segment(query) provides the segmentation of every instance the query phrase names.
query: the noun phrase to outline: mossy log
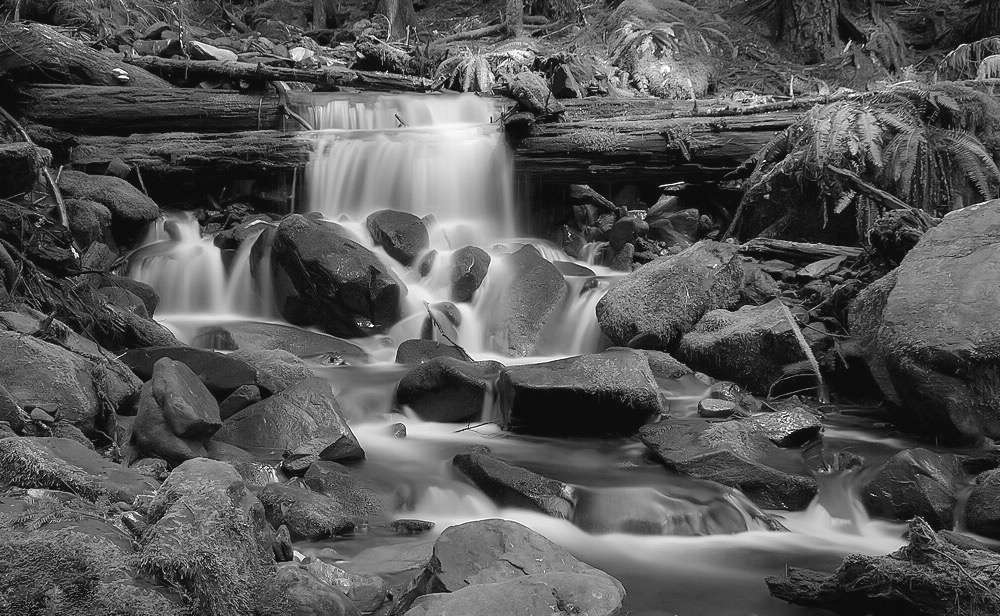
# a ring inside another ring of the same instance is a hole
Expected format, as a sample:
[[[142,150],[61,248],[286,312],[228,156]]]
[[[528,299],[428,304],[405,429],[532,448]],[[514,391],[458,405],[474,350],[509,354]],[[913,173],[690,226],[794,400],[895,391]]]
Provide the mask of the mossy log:
[[[43,24],[23,22],[12,22],[0,25],[0,77],[18,82],[105,85],[112,85],[139,88],[164,88],[171,87],[169,83],[141,68],[127,65],[114,56],[102,53]]]

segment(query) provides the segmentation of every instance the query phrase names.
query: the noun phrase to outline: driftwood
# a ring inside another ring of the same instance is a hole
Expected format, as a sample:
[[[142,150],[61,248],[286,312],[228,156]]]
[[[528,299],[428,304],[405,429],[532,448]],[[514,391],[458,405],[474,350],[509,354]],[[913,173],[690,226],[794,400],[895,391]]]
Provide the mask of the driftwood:
[[[189,79],[231,79],[252,82],[275,81],[301,82],[331,87],[341,86],[384,91],[413,91],[422,92],[430,89],[432,82],[423,78],[396,74],[354,70],[343,67],[330,67],[323,69],[302,69],[271,66],[241,62],[197,61],[182,59],[169,59],[152,56],[140,56],[125,59],[127,63],[167,77]]]
[[[170,84],[145,70],[125,64],[113,56],[99,52],[78,41],[64,35],[49,26],[36,23],[13,22],[0,25],[0,76],[18,82],[110,85],[140,88],[169,88]]]
[[[16,110],[21,117],[31,122],[78,134],[105,135],[123,135],[152,132],[223,132],[281,128],[283,112],[280,98],[276,94],[248,95],[230,91],[176,88],[138,88],[109,86],[42,85],[20,86],[16,100]]]
[[[812,262],[835,257],[857,258],[865,252],[861,247],[839,246],[827,244],[798,242],[767,238],[755,238],[741,245],[739,249],[741,253],[760,258],[768,259],[772,258],[791,261],[807,261]]]

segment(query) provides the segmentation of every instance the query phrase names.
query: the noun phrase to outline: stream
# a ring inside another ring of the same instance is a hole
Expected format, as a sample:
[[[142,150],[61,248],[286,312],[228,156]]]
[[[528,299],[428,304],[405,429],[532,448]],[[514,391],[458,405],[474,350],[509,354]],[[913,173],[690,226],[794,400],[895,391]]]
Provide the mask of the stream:
[[[456,304],[461,315],[457,341],[473,358],[525,364],[599,351],[608,346],[596,321],[595,304],[620,273],[574,259],[544,240],[520,237],[511,158],[496,121],[499,111],[489,99],[468,96],[384,96],[375,101],[325,94],[298,110],[318,131],[301,137],[318,141],[306,175],[307,202],[301,208],[338,223],[387,264],[408,287],[401,320],[386,335],[353,341],[367,351],[372,362],[358,366],[333,366],[316,361],[314,370],[332,383],[368,459],[353,471],[385,495],[396,517],[429,520],[437,525],[428,536],[400,537],[376,527],[336,541],[295,545],[302,555],[334,548],[354,569],[387,575],[426,553],[437,534],[451,524],[496,517],[518,521],[572,551],[578,557],[620,579],[628,593],[626,606],[634,616],[789,614],[823,613],[771,599],[762,578],[783,573],[787,565],[832,570],[847,553],[885,554],[901,547],[903,526],[869,519],[855,494],[864,470],[819,476],[820,495],[802,512],[762,512],[736,489],[677,476],[647,458],[645,447],[635,439],[551,439],[506,434],[488,422],[490,409],[483,409],[482,424],[427,423],[411,415],[391,414],[395,384],[409,368],[393,362],[398,342],[420,336],[427,313],[425,305],[449,300],[451,255],[458,248],[474,244],[496,257],[524,244],[533,244],[544,258],[588,267],[595,276],[567,276],[571,292],[542,332],[535,356],[505,357],[489,334],[490,311],[511,283],[511,274],[493,264],[472,301]],[[270,259],[265,222],[234,251],[217,249],[190,212],[174,212],[162,219],[130,263],[130,276],[153,286],[162,298],[157,318],[187,343],[201,328],[228,321],[282,322],[275,307],[275,282],[262,263]],[[451,470],[451,456],[483,444],[506,461],[577,486],[583,496],[575,523],[524,510],[501,508]],[[430,218],[430,245],[437,255],[428,271],[401,265],[373,243],[365,228],[366,215],[386,207]],[[864,409],[838,409],[825,417],[825,451],[849,450],[864,457],[868,468],[913,444],[872,420]],[[694,377],[659,383],[672,416],[693,415],[708,386]],[[772,514],[788,529],[786,533],[767,530],[765,514]],[[399,421],[406,425],[406,439],[394,438],[390,426]]]

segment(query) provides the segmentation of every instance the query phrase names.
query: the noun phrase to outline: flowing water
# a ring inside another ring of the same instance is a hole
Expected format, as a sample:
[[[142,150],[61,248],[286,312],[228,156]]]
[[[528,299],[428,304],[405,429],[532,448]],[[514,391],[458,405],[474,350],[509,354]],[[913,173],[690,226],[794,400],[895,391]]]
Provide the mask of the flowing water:
[[[423,558],[435,534],[454,523],[494,517],[518,520],[620,579],[628,591],[628,607],[634,615],[813,614],[769,597],[762,578],[782,573],[787,565],[832,569],[847,552],[885,554],[902,545],[901,526],[869,520],[858,502],[855,474],[833,473],[820,478],[820,495],[805,512],[773,512],[788,531],[768,531],[767,516],[736,490],[675,476],[648,460],[643,446],[634,440],[541,439],[504,434],[491,425],[463,427],[389,414],[395,385],[407,369],[391,363],[398,341],[420,337],[426,304],[448,299],[450,262],[456,248],[478,244],[494,258],[485,280],[470,302],[459,304],[458,342],[475,358],[527,363],[597,351],[607,346],[596,321],[595,305],[617,274],[585,262],[596,276],[567,277],[570,293],[542,332],[535,358],[502,357],[488,335],[491,310],[512,283],[498,256],[530,243],[549,261],[575,261],[544,241],[516,237],[518,215],[512,195],[511,157],[495,122],[499,110],[488,100],[474,97],[388,96],[375,100],[325,96],[299,110],[315,128],[316,150],[307,172],[308,209],[338,222],[396,272],[409,288],[400,322],[386,336],[358,342],[373,356],[371,365],[314,368],[332,383],[369,458],[354,471],[383,492],[398,517],[425,519],[438,524],[430,536],[402,539],[375,528],[332,544],[357,569],[387,573]],[[163,300],[157,317],[186,341],[207,324],[232,320],[281,321],[273,304],[273,281],[254,260],[269,261],[264,222],[234,251],[222,251],[201,234],[194,215],[175,212],[150,232],[150,239],[130,260],[130,275],[155,287]],[[487,445],[501,458],[574,485],[581,501],[571,522],[524,510],[500,508],[450,470],[450,458],[472,445]],[[429,273],[399,265],[373,244],[363,224],[367,214],[387,207],[429,218],[431,247],[438,254]],[[828,450],[853,449],[875,462],[910,444],[849,419],[830,422],[825,439]],[[691,415],[707,387],[692,378],[660,383],[672,415]],[[393,438],[389,425],[400,420],[408,426],[406,439]],[[330,545],[296,545],[304,554]]]

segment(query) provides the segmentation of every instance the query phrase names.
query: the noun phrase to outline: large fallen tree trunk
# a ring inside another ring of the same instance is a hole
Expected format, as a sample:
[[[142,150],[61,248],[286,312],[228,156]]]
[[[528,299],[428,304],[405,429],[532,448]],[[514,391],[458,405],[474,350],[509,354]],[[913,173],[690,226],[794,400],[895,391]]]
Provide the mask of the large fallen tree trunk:
[[[125,64],[113,56],[102,53],[45,25],[36,23],[13,22],[0,25],[0,76],[18,82],[111,85],[141,88],[171,88],[169,83],[143,69]]]
[[[386,91],[428,91],[432,82],[423,78],[396,74],[354,70],[343,67],[330,67],[323,69],[302,69],[270,66],[242,62],[196,61],[181,59],[169,59],[152,56],[139,56],[125,59],[128,63],[154,73],[172,78],[193,79],[217,79],[224,78],[251,82],[272,81],[302,82],[331,87],[343,86]]]
[[[276,94],[248,95],[230,91],[176,88],[141,88],[105,86],[47,85],[28,85],[19,88],[15,101],[15,108],[19,115],[31,122],[79,134],[102,135],[128,135],[134,133],[173,132],[222,132],[283,128],[282,102]]]

